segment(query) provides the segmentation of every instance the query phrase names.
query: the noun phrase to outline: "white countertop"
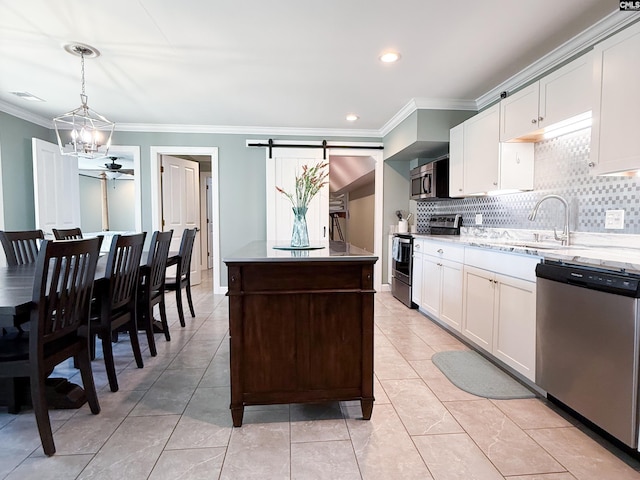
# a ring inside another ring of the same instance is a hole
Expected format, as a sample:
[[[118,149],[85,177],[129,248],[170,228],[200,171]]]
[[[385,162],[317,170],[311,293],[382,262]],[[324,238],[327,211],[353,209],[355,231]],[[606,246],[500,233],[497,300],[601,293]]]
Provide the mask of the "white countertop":
[[[552,238],[553,233],[544,240],[539,242],[535,242],[532,231],[518,230],[480,230],[481,235],[477,235],[478,229],[467,229],[464,233],[459,236],[412,234],[416,238],[423,238],[436,241],[448,242],[471,246],[494,249],[515,253],[532,255],[541,257],[545,259],[626,271],[640,273],[640,236],[634,235],[581,234],[573,233],[572,238],[573,244],[569,246],[563,246]]]

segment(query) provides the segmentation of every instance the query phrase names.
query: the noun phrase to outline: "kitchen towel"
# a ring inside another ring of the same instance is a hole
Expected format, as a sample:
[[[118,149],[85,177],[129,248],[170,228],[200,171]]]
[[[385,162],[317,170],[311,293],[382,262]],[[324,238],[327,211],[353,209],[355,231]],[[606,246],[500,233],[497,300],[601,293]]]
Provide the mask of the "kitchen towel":
[[[486,398],[499,399],[534,398],[535,394],[502,370],[476,352],[470,351],[452,351],[438,352],[432,356],[432,361],[444,374],[450,381],[461,389],[469,393]]]

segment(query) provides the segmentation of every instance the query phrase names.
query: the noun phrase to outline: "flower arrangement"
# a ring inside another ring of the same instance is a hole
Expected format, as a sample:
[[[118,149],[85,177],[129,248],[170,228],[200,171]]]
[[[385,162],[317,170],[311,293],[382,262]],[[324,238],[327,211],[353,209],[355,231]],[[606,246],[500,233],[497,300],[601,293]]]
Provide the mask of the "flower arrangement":
[[[304,165],[302,167],[302,174],[296,175],[295,186],[295,195],[287,192],[280,187],[276,186],[277,191],[283,194],[291,201],[293,208],[307,208],[310,202],[323,186],[327,184],[326,179],[330,172],[324,168],[328,166],[328,162],[321,162],[311,167]]]

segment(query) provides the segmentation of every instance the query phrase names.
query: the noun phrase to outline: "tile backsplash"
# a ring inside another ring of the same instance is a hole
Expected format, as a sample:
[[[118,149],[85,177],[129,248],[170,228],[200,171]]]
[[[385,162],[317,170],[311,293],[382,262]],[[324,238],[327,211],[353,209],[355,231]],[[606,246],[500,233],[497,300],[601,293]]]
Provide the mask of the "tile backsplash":
[[[550,200],[541,205],[535,221],[528,220],[528,215],[538,200],[548,194],[558,194],[569,202],[571,212],[570,221],[571,231],[609,233],[640,234],[640,196],[638,190],[640,177],[628,177],[594,176],[589,173],[590,137],[591,129],[587,128],[570,134],[536,143],[535,150],[534,191],[483,197],[474,197],[433,202],[417,202],[417,228],[419,233],[428,233],[428,222],[432,215],[462,213],[464,226],[475,226],[475,214],[482,214],[482,226],[490,228],[506,228],[546,230],[561,229],[564,222],[564,214],[560,201]],[[624,230],[604,230],[606,210],[625,210]]]

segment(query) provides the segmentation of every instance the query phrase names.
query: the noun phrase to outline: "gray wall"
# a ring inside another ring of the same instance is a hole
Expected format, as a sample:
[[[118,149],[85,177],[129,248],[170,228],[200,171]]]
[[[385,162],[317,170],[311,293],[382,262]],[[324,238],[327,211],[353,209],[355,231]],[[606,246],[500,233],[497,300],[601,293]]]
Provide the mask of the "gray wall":
[[[80,175],[79,180],[80,211],[81,225],[82,232],[98,232],[102,230],[102,193],[101,180],[97,178]]]
[[[0,152],[2,164],[2,184],[4,203],[5,230],[27,230],[35,228],[35,215],[32,158],[32,137],[38,138],[49,141],[53,140],[52,131],[0,111]]]
[[[134,180],[132,179],[125,179],[107,180],[107,191],[109,222],[109,228],[111,231],[132,232],[136,231],[135,222],[135,189]]]
[[[145,132],[114,132],[113,145],[136,145],[140,147],[141,157],[141,170],[142,222],[143,230],[151,231],[150,164],[150,146],[185,146],[218,147],[219,172],[213,172],[213,182],[219,181],[220,229],[220,251],[223,258],[245,243],[266,238],[265,183],[265,148],[246,148],[246,139],[266,139],[270,135],[217,134],[165,133]],[[2,158],[6,229],[29,229],[35,226],[31,150],[31,136],[54,142],[53,132],[7,114],[0,112],[0,142]],[[288,139],[316,141],[325,139],[333,143],[382,141],[380,139],[361,137],[315,137],[271,136],[275,141]],[[222,286],[226,285],[226,268],[220,264]]]

